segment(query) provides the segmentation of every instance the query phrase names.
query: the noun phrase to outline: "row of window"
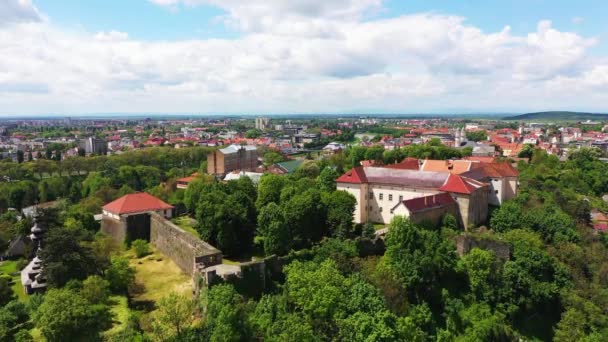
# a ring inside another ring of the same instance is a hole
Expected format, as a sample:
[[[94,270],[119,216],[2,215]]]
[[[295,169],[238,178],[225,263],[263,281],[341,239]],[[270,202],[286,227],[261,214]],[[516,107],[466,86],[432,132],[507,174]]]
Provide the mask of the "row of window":
[[[381,193],[379,195],[379,200],[383,200],[385,194]],[[391,201],[393,201],[393,195],[391,194],[388,195],[388,200]],[[373,192],[370,192],[369,194],[369,198],[372,199],[373,199],[374,195]],[[399,202],[401,202],[403,201],[403,197],[401,194],[399,197]]]

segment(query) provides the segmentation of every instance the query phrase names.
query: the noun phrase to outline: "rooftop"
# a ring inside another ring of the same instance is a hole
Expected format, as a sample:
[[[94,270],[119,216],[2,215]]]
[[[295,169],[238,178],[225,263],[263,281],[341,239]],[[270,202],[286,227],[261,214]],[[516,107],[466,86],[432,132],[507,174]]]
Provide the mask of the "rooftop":
[[[395,208],[401,204],[405,206],[411,214],[412,213],[417,212],[429,209],[447,206],[455,203],[455,201],[449,193],[443,193],[429,196],[415,198],[403,201],[395,206]]]
[[[253,151],[257,150],[257,146],[246,145],[240,146],[242,145],[236,145],[234,144],[227,147],[218,150],[224,154],[228,154],[235,153],[242,149],[242,150],[249,151]]]
[[[173,209],[174,207],[155,197],[145,192],[128,194],[118,199],[103,206],[103,210],[119,215],[126,214],[160,210]]]

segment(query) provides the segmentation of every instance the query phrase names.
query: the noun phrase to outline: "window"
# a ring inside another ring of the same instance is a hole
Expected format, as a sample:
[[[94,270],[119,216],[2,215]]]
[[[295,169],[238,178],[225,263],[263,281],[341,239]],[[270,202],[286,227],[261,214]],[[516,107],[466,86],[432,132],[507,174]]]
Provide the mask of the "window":
[[[381,206],[379,209],[380,214],[381,213],[383,212],[383,208]]]
[[[380,193],[379,196],[379,200],[383,200],[383,193]]]
[[[370,191],[369,194],[369,198],[372,199],[373,199],[373,192]]]
[[[402,202],[403,200],[403,195],[400,195],[399,198],[399,202]]]
[[[388,197],[389,201],[393,201],[393,195],[391,194],[390,193]]]

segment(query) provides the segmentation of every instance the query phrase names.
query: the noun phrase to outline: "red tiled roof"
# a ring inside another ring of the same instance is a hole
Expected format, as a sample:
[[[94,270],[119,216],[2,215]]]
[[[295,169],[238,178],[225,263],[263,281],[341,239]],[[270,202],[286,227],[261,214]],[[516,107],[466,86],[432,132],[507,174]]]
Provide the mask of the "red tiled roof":
[[[118,199],[103,206],[103,209],[112,213],[120,215],[124,214],[160,210],[173,209],[174,207],[155,197],[145,192],[140,192],[142,193],[128,194]]]
[[[443,186],[437,190],[455,193],[468,194],[472,193],[481,187],[486,185],[472,179],[467,178],[454,174],[450,174]]]
[[[336,180],[336,182],[341,183],[347,183],[358,184],[365,183],[367,182],[367,178],[364,171],[362,167],[355,167],[347,172]]]
[[[448,192],[439,194],[411,199],[403,201],[402,204],[407,208],[409,212],[418,212],[427,209],[441,207],[454,204],[455,202],[451,195]]]
[[[476,167],[476,165],[480,163],[466,160],[430,160],[426,159],[421,167],[421,171],[444,172],[448,172],[454,174],[461,174],[470,170]]]
[[[487,178],[517,177],[519,176],[519,172],[509,163],[482,163],[479,167],[470,171],[463,173],[462,176],[463,176],[477,180],[481,180]]]
[[[398,169],[407,170],[419,170],[419,160],[415,158],[409,158],[409,157],[399,162],[399,163],[387,165],[386,168]]]

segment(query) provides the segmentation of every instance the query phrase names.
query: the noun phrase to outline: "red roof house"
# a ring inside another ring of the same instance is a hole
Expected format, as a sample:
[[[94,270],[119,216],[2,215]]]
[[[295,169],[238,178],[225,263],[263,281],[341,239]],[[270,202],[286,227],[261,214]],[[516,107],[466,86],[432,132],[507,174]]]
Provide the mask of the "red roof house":
[[[116,215],[120,215],[141,213],[151,211],[161,212],[165,216],[171,216],[170,213],[174,207],[155,197],[145,192],[128,194],[114,201],[109,203],[102,207],[104,214],[109,215],[111,214]]]

